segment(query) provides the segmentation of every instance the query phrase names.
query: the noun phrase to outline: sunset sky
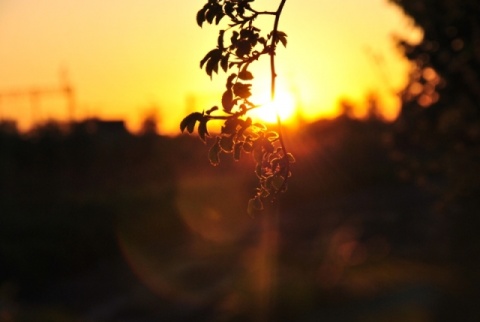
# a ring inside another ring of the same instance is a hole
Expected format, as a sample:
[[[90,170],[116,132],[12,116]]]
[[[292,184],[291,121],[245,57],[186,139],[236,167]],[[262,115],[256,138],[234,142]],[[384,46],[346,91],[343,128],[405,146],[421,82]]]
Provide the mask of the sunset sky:
[[[153,111],[157,113],[161,133],[177,134],[180,120],[193,109],[201,110],[219,104],[225,80],[223,72],[212,80],[199,67],[199,62],[207,52],[215,46],[218,28],[210,26],[197,27],[194,14],[204,5],[205,0],[143,0],[129,1],[107,0],[100,1],[86,0],[0,0],[0,118],[16,119],[21,130],[29,127],[32,121],[44,121],[49,118],[66,121],[68,117],[66,100],[60,89],[62,82],[68,81],[75,90],[74,119],[96,116],[107,119],[125,119],[129,128],[135,131],[144,117]],[[406,80],[407,63],[396,50],[392,35],[396,33],[415,40],[419,34],[398,8],[388,4],[387,0],[347,0],[337,1],[287,0],[280,23],[280,29],[288,34],[288,47],[281,47],[277,56],[279,91],[287,92],[308,121],[321,116],[333,116],[337,110],[338,100],[344,98],[361,105],[368,93],[375,92],[380,95],[387,117],[393,117],[398,109],[398,102],[393,92],[401,89]],[[257,63],[265,71],[255,75],[260,84],[257,91],[268,92],[268,59]],[[29,94],[32,89],[53,90],[39,96],[34,114]],[[279,0],[257,0],[263,9],[276,10]],[[274,22],[267,17],[266,27]],[[15,91],[17,96],[4,96]]]

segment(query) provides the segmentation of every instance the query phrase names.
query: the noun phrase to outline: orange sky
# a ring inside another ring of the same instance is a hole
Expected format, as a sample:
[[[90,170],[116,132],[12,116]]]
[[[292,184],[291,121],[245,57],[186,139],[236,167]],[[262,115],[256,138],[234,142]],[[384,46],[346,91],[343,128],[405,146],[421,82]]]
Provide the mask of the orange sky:
[[[195,14],[202,6],[205,0],[143,0],[129,1],[107,0],[98,1],[88,0],[0,0],[0,94],[15,90],[25,94],[14,97],[0,97],[0,118],[15,118],[22,129],[28,127],[33,120],[43,121],[49,118],[64,120],[68,118],[65,96],[54,92],[40,96],[34,115],[28,93],[33,88],[60,88],[60,74],[68,78],[75,90],[75,119],[93,116],[108,118],[125,118],[130,129],[135,130],[146,114],[156,109],[160,120],[160,132],[172,134],[178,133],[178,125],[183,116],[190,111],[186,106],[193,103],[198,110],[207,109],[219,102],[225,79],[224,74],[214,77],[213,82],[199,67],[199,60],[215,46],[218,29],[210,26],[198,27],[195,22]],[[397,52],[391,37],[394,33],[417,38],[418,33],[396,7],[389,5],[386,0],[328,0],[288,0],[279,27],[288,34],[288,49],[278,48],[278,88],[292,92],[307,119],[334,114],[339,98],[345,98],[361,103],[369,92],[376,91],[381,95],[388,115],[393,116],[399,105],[392,91],[401,89],[406,79],[407,64]],[[279,0],[257,0],[264,9],[275,10]],[[268,85],[267,73],[256,77]],[[268,72],[268,60],[257,62]],[[371,53],[382,58],[380,64],[375,63]]]

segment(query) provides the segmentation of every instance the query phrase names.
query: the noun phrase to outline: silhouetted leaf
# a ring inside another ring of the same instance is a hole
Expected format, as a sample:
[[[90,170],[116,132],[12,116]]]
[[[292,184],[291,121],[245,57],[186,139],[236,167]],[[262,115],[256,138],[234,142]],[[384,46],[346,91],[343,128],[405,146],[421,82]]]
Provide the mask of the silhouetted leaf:
[[[252,73],[244,69],[244,70],[241,71],[238,75],[239,78],[243,80],[252,80],[254,78]]]
[[[234,73],[233,73],[228,77],[226,85],[227,89],[231,89],[233,85],[233,79],[236,79],[234,78],[238,76]]]
[[[247,56],[250,54],[252,47],[249,41],[247,40],[240,40],[236,45],[237,50],[235,52],[238,57],[242,57]]]
[[[287,45],[287,39],[285,34],[285,37],[283,37],[279,38],[280,41],[283,45],[285,48]]]
[[[255,127],[259,130],[263,131],[267,130],[267,128],[264,124],[260,123],[255,123],[251,125]]]
[[[211,51],[210,51],[208,60],[206,64],[206,70],[207,74],[211,77],[213,72],[218,73],[218,65],[222,57],[222,51],[218,48]]]
[[[216,16],[218,11],[218,7],[214,5],[215,6],[210,6],[210,7],[206,12],[205,17],[207,22],[211,24],[213,24],[212,23]]]
[[[267,140],[263,140],[263,145],[262,145],[264,149],[267,153],[272,153],[274,150],[275,149],[271,141]]]
[[[218,48],[215,48],[207,53],[205,57],[201,60],[200,64],[200,68],[202,68],[206,63],[206,70],[207,74],[211,77],[213,72],[218,72],[218,65],[219,63],[222,58],[222,50]]]
[[[265,189],[262,189],[260,192],[260,198],[267,198],[270,194],[269,190]]]
[[[220,63],[221,67],[225,73],[226,71],[227,73],[228,67],[229,58],[230,54],[228,52],[226,55],[221,58],[221,62]]]
[[[281,31],[277,31],[276,34],[276,43],[281,42],[285,48],[287,45],[287,34]]]
[[[270,131],[266,133],[265,136],[268,140],[272,142],[277,140],[279,138],[279,134],[278,133],[273,131]]]
[[[280,159],[278,158],[274,158],[270,161],[272,170],[275,171],[279,165],[280,163]]]
[[[227,2],[224,6],[224,12],[233,20],[235,19],[234,14],[233,16],[234,8],[234,4],[231,2]]]
[[[200,62],[200,68],[203,68],[204,64],[214,55],[216,51],[218,51],[217,47],[216,49],[210,50],[204,57]]]
[[[249,200],[247,209],[247,213],[251,216],[253,217],[260,214],[264,210],[263,203],[258,195],[255,197]]]
[[[222,104],[223,110],[227,113],[231,113],[231,111],[234,105],[233,100],[233,95],[232,90],[228,89],[223,93],[222,98]]]
[[[230,39],[231,44],[232,44],[230,48],[233,49],[235,48],[238,41],[239,33],[237,31],[233,31],[232,34],[232,35]]]
[[[233,85],[233,91],[235,95],[241,98],[243,98],[245,99],[251,96],[251,94],[250,90],[251,84],[246,84],[238,82]]]
[[[211,147],[209,151],[209,155],[208,155],[210,163],[214,166],[218,165],[220,162],[219,155],[221,150],[219,144],[219,140],[221,139],[217,137],[217,140],[215,144]]]
[[[263,161],[263,157],[264,153],[261,148],[260,146],[255,147],[254,145],[253,153],[253,157],[254,159],[257,163],[261,163]]]
[[[195,130],[194,129],[196,122],[203,118],[203,116],[202,114],[198,112],[195,112],[190,114],[181,121],[180,126],[181,132],[185,132],[184,131],[186,128],[188,132],[191,133]]]
[[[213,106],[213,107],[206,111],[205,113],[208,115],[209,115],[213,112],[218,110],[219,109],[218,106]]]
[[[223,135],[225,136],[222,136],[219,142],[220,146],[223,151],[227,153],[231,153],[233,150],[233,135],[228,135],[230,136]]]
[[[207,9],[207,6],[204,6],[202,9],[197,12],[196,19],[197,23],[201,28],[205,19],[205,13]]]
[[[237,134],[239,136],[243,136],[244,132],[251,126],[252,122],[251,118],[249,117],[244,121],[242,120],[241,124],[240,122],[240,127],[241,127]]]
[[[280,191],[284,186],[285,180],[282,176],[276,175],[274,176],[273,177],[271,183],[273,188],[277,191]]]
[[[219,33],[219,35],[217,39],[217,45],[219,49],[223,50],[224,48],[224,43],[223,38],[225,31],[226,30],[220,30]]]
[[[236,117],[232,117],[225,121],[225,122],[221,132],[224,134],[235,134],[237,133],[237,129],[241,120]]]
[[[219,23],[225,15],[222,10],[220,6],[220,9],[217,13],[215,17],[215,24],[218,25]]]
[[[252,31],[248,29],[241,29],[240,32],[240,38],[247,39],[252,35]]]
[[[199,136],[205,143],[206,139],[206,136],[209,136],[208,129],[207,131],[207,126],[208,118],[204,117],[199,121],[198,132]]]
[[[245,8],[245,4],[243,3],[239,3],[238,7],[237,8],[237,13],[240,17],[244,18]]]
[[[253,144],[252,146],[251,142],[245,142],[243,145],[243,150],[248,153],[252,152],[253,150]]]
[[[239,161],[241,157],[241,153],[244,142],[236,142],[234,146],[234,156],[233,156],[235,161]]]
[[[215,58],[213,57],[207,62],[206,67],[206,71],[209,76],[212,77],[213,72],[218,72],[218,60]]]
[[[289,163],[295,163],[296,161],[294,157],[291,153],[287,153],[287,158]]]

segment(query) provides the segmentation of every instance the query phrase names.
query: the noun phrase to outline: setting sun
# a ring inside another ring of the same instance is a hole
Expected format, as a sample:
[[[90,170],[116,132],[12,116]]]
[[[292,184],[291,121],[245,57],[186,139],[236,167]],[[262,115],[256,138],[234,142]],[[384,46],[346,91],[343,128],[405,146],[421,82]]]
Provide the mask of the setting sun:
[[[277,123],[277,112],[280,116],[280,119],[285,122],[292,122],[295,117],[298,104],[295,99],[294,95],[283,86],[283,83],[278,83],[277,90],[275,94],[275,98],[273,102],[271,101],[269,88],[264,88],[258,94],[254,93],[251,99],[251,101],[261,106],[259,108],[252,111],[251,115],[253,118],[257,118],[267,123]]]
[[[277,120],[277,113],[279,114],[282,121],[292,122],[296,113],[296,109],[297,105],[293,95],[286,91],[281,91],[277,93],[274,102],[270,101],[269,95],[265,95],[257,99],[255,97],[251,100],[261,105],[258,109],[252,111],[252,115],[254,118],[258,118],[267,123],[275,123]]]

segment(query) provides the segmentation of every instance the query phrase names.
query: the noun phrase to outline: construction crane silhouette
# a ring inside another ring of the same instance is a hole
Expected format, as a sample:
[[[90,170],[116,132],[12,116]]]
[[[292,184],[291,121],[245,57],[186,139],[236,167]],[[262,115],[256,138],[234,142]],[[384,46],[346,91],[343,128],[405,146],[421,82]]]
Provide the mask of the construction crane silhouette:
[[[45,96],[59,95],[64,96],[68,115],[69,122],[74,121],[75,111],[75,97],[74,89],[69,80],[66,70],[62,69],[59,74],[59,85],[55,86],[35,86],[25,89],[16,89],[5,91],[0,91],[0,121],[3,117],[3,112],[2,105],[7,105],[3,103],[8,100],[24,98],[28,98],[29,100],[31,112],[31,120],[33,125],[40,120],[38,112],[40,108],[40,100]]]

